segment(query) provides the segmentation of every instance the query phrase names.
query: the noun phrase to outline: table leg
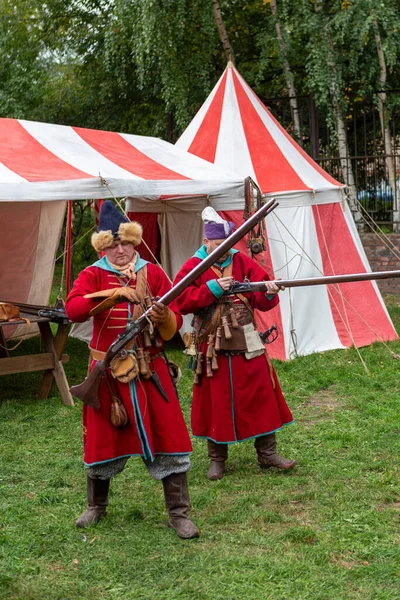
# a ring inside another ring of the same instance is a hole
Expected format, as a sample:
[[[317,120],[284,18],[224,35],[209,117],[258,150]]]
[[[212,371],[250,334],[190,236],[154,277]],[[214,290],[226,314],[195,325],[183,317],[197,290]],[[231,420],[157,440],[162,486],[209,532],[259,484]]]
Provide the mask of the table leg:
[[[5,336],[4,335],[2,328],[0,326],[0,358],[4,358],[9,357],[9,353],[7,349]]]
[[[54,380],[56,382],[63,404],[74,406],[74,402],[71,394],[69,391],[69,385],[65,373],[62,362],[60,361],[68,336],[70,325],[59,324],[56,335],[54,338],[49,322],[38,323],[41,335],[47,351],[54,355],[55,365],[54,370],[46,370],[41,383],[39,391],[39,397],[45,399],[49,397]]]

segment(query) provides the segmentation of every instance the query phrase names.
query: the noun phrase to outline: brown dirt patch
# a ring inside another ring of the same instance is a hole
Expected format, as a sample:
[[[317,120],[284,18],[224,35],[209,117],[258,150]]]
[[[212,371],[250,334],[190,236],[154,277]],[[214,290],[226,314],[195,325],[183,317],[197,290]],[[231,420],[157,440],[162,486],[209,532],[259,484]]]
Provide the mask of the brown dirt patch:
[[[388,509],[394,509],[398,511],[400,511],[400,502],[394,502],[390,503],[385,503],[377,506],[378,511],[382,511]]]
[[[355,568],[361,567],[365,567],[371,565],[367,560],[361,561],[357,561],[353,559],[341,556],[330,555],[329,559],[329,563],[340,566],[348,570],[351,570]]]
[[[335,386],[332,386],[326,389],[322,389],[316,394],[307,399],[298,410],[300,413],[300,418],[304,424],[311,424],[318,420],[326,420],[331,418],[333,413],[342,406],[342,403],[337,396]]]

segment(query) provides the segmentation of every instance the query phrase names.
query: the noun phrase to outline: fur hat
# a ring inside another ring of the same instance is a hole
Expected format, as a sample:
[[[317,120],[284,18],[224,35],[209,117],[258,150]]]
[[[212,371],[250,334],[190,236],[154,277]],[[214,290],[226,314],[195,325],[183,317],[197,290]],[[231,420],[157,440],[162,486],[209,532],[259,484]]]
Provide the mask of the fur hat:
[[[206,207],[202,213],[202,219],[204,223],[204,237],[210,240],[217,239],[224,239],[228,237],[232,232],[235,226],[236,225],[232,222],[224,220],[212,207]]]
[[[111,200],[107,200],[103,204],[100,212],[98,229],[97,232],[92,234],[91,241],[93,247],[98,253],[110,247],[118,238],[121,242],[130,243],[135,247],[142,242],[142,226],[136,222],[130,222],[115,206]]]

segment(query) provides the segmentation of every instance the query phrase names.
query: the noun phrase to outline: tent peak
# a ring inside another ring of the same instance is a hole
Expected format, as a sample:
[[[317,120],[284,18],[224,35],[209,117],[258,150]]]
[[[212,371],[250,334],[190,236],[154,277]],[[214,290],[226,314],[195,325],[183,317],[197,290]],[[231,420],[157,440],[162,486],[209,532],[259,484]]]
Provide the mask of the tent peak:
[[[228,61],[226,69],[227,68],[235,68],[235,66],[233,62],[232,61]]]

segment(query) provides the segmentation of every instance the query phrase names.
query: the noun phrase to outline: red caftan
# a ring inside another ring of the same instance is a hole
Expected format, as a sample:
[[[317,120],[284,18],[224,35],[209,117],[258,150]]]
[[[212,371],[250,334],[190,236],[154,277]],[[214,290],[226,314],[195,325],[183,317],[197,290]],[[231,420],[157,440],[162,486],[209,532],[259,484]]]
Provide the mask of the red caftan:
[[[161,355],[153,359],[151,366],[158,375],[169,402],[165,400],[151,381],[142,379],[120,384],[108,371],[106,376],[111,383],[117,396],[122,400],[129,417],[129,422],[125,427],[117,428],[110,423],[110,393],[105,376],[102,380],[99,393],[101,408],[97,411],[83,404],[84,448],[84,463],[89,466],[132,455],[139,455],[152,460],[156,454],[189,454],[192,448],[188,432],[174,387],[165,361]],[[66,301],[66,311],[71,321],[82,322],[88,319],[90,310],[102,299],[85,299],[83,295],[110,288],[121,287],[121,275],[114,271],[104,258],[80,273]],[[116,337],[124,331],[131,311],[131,305],[120,303],[114,307],[95,315],[93,319],[93,333],[90,347],[103,352],[107,350]],[[155,265],[147,262],[147,282],[154,295],[163,296],[170,288],[169,281],[161,269]],[[170,305],[176,316],[178,329],[181,325],[182,319],[175,306]],[[135,270],[143,268],[146,262],[139,258]],[[151,356],[159,354],[160,348],[152,347],[150,351]],[[134,288],[136,283],[131,279],[129,285]],[[95,361],[92,361],[90,369],[94,367]],[[127,279],[122,276],[124,284]]]
[[[218,443],[232,443],[268,434],[293,421],[292,415],[286,403],[273,367],[269,365],[265,354],[248,360],[244,353],[235,355],[218,352],[218,370],[214,371],[212,378],[203,373],[199,384],[194,384],[191,417],[191,425],[194,436],[207,438]],[[217,279],[218,275],[210,268],[193,284],[182,293],[176,301],[182,314],[194,313],[216,302],[217,298],[212,292],[206,282]],[[237,252],[232,255],[232,275],[235,280],[242,281],[246,278],[252,281],[261,281],[270,279],[263,269],[254,261],[241,253]],[[263,292],[243,294],[252,307],[267,312],[279,303],[278,295],[269,300]],[[197,265],[201,259],[195,256],[188,260],[176,276],[175,283],[179,281]],[[207,343],[203,343],[200,349],[205,355]],[[271,371],[275,385],[274,389],[271,377]]]

